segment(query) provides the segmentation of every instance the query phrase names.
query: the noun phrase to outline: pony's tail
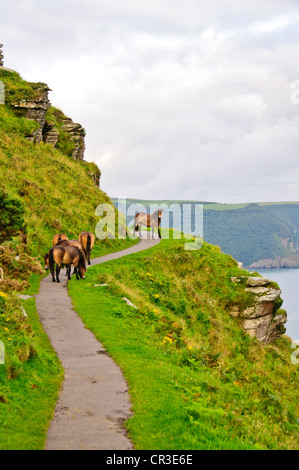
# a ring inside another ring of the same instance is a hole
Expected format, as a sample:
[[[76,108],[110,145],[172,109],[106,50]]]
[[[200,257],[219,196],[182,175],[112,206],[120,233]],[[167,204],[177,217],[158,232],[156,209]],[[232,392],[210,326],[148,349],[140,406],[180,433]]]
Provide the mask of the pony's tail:
[[[135,226],[135,231],[138,231],[139,230],[139,226],[138,222]],[[135,221],[139,215],[139,212],[136,212],[135,217]]]
[[[78,266],[86,267],[86,260],[84,252],[81,251],[83,250],[78,249],[79,251],[79,259]]]
[[[53,248],[51,248],[49,252],[49,267],[52,275],[54,275],[54,261]]]
[[[87,239],[86,252],[89,253],[91,246],[91,236],[90,237],[89,233]]]

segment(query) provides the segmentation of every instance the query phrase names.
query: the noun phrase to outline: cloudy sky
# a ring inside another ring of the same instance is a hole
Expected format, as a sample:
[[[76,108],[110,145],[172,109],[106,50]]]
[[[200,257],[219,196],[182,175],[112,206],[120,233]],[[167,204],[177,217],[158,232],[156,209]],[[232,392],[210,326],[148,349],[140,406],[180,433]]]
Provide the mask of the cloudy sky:
[[[102,171],[101,187],[108,195],[152,199],[187,199],[224,202],[286,201],[299,199],[299,93],[295,93],[299,85],[299,4],[297,0],[175,0],[1,0],[0,42],[4,44],[5,66],[15,69],[27,80],[46,82],[52,90],[50,97],[52,104],[61,109],[76,122],[80,122],[86,129],[86,159],[97,163]]]

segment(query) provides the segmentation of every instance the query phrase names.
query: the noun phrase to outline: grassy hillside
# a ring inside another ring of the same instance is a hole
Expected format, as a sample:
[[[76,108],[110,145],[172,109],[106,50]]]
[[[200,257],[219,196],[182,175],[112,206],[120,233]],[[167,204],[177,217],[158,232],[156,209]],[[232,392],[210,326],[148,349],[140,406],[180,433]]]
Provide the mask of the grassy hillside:
[[[151,203],[165,204],[169,207],[173,204],[178,204],[182,211],[183,204],[203,204],[203,235],[206,242],[220,246],[223,252],[229,254],[246,266],[257,267],[256,263],[265,259],[258,267],[299,267],[299,202],[281,203],[235,204],[219,204],[210,202],[188,201],[152,201],[128,199],[127,203],[141,203],[149,210]],[[192,214],[189,226],[193,227],[194,215]],[[174,226],[175,229],[181,230],[183,227]],[[115,204],[118,200],[112,199]]]
[[[0,80],[5,83],[5,104],[0,106],[0,267],[4,273],[4,280],[0,282],[0,347],[5,347],[5,364],[0,360],[0,449],[42,448],[49,420],[53,412],[63,373],[58,360],[39,324],[34,299],[21,301],[17,294],[26,292],[32,294],[37,292],[40,278],[43,274],[43,257],[52,245],[52,239],[55,233],[64,232],[71,238],[77,238],[82,230],[94,231],[99,218],[94,215],[98,204],[110,202],[109,197],[95,185],[91,173],[100,173],[93,163],[74,161],[70,156],[74,144],[69,137],[61,131],[60,124],[65,117],[62,112],[52,107],[48,110],[47,119],[58,127],[59,138],[57,149],[49,144],[31,142],[28,138],[37,129],[38,124],[17,114],[11,104],[16,101],[37,99],[39,88],[45,84],[25,82],[17,73],[0,70]],[[92,255],[97,256],[129,246],[133,242],[128,240],[97,241]]]
[[[243,286],[234,284],[229,278],[243,273],[231,257],[220,253],[219,249],[205,243],[201,249],[193,252],[184,250],[184,240],[163,240],[158,246],[147,251],[90,268],[88,281],[77,286],[73,279],[68,287],[75,307],[85,323],[105,345],[109,354],[119,363],[128,381],[134,415],[127,423],[127,427],[137,449],[298,449],[298,367],[292,364],[290,341],[284,337],[267,346],[250,337],[229,313],[233,306],[246,307],[252,299]],[[137,308],[129,307],[122,298],[127,297]]]

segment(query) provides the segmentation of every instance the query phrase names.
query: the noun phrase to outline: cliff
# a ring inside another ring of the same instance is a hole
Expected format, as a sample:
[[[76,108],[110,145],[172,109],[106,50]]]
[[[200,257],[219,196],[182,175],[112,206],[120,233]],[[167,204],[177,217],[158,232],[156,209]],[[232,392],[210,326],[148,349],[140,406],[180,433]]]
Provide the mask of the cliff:
[[[32,99],[24,99],[20,101],[10,103],[17,115],[25,117],[27,119],[35,121],[38,125],[37,129],[31,134],[26,137],[32,142],[39,143],[44,142],[56,147],[64,135],[69,142],[73,147],[70,156],[77,161],[84,161],[85,139],[85,129],[79,124],[73,122],[71,118],[62,115],[62,121],[59,127],[57,122],[52,122],[48,118],[48,114],[47,113],[51,106],[48,95],[50,88],[46,85],[42,84],[36,91],[35,97]]]

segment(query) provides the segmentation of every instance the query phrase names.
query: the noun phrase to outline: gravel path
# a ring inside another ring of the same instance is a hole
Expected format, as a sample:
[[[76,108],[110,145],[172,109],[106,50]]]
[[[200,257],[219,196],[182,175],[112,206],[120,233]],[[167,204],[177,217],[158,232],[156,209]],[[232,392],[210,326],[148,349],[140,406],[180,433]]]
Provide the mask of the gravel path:
[[[131,405],[128,392],[128,386],[120,369],[106,353],[102,345],[84,325],[77,313],[73,309],[72,303],[67,291],[67,281],[61,275],[61,284],[53,283],[50,275],[41,281],[40,290],[36,298],[37,308],[42,325],[60,359],[65,372],[64,381],[56,407],[53,419],[49,427],[45,450],[129,450],[134,448],[122,424],[131,414]],[[138,244],[125,250],[98,258],[92,259],[92,265],[98,264],[147,249],[159,243],[158,239],[142,239]]]

